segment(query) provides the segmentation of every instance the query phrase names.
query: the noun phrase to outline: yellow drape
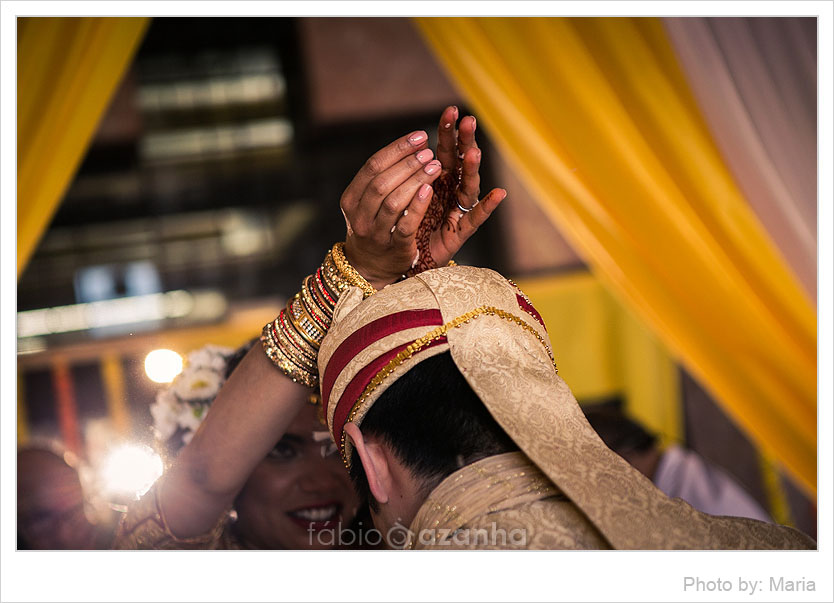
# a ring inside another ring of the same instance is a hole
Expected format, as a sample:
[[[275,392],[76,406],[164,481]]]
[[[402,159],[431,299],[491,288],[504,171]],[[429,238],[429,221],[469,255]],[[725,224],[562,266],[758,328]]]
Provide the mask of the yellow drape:
[[[478,18],[418,18],[418,26],[480,117],[481,121],[543,208],[609,288],[640,315],[763,450],[784,465],[810,493],[816,490],[816,313],[734,182],[708,132],[658,19]]]
[[[17,134],[18,138],[17,189],[18,228],[17,233],[17,273],[19,278],[59,204],[77,168],[115,89],[122,77],[147,26],[148,18],[33,18],[18,19],[17,62]]]
[[[625,404],[624,411],[660,437],[663,444],[683,442],[681,387],[677,365],[653,333],[612,296],[593,275],[585,271],[563,275],[518,280],[519,286],[529,297],[543,318],[553,345],[560,374],[570,386],[574,394],[580,401],[620,396]]]

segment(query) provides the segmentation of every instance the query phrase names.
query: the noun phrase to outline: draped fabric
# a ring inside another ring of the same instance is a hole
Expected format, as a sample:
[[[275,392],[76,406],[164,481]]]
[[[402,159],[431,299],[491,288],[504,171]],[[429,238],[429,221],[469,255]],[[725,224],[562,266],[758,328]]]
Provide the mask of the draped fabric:
[[[683,442],[683,427],[680,378],[677,366],[666,349],[648,328],[630,312],[590,273],[583,271],[569,274],[517,280],[518,285],[528,296],[542,316],[558,357],[559,371],[580,403],[616,398],[622,399],[624,411],[660,437],[663,443]]]
[[[148,24],[148,18],[33,18],[18,19],[17,72],[17,136],[18,140],[17,183],[18,187],[17,272],[19,278],[59,204],[82,158],[113,93],[122,77]]]
[[[744,194],[810,296],[816,297],[816,185],[817,181],[816,132],[816,41],[815,18],[728,18],[722,19],[664,18],[664,25],[716,143]]]
[[[761,448],[787,468],[810,493],[816,489],[816,316],[814,307],[750,206],[719,151],[677,61],[661,22],[657,19],[477,18],[418,18],[418,26],[495,141],[547,213],[606,285],[642,318]]]

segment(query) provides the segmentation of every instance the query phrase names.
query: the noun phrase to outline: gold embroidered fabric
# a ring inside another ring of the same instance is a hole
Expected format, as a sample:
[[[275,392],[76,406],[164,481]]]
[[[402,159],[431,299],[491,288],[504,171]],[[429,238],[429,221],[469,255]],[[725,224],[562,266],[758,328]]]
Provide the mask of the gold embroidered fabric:
[[[523,453],[514,452],[486,458],[463,468],[448,477],[431,493],[418,512],[410,527],[407,548],[449,550],[458,549],[600,549],[611,548],[595,528],[555,486]]]
[[[240,544],[231,531],[231,521],[225,512],[214,528],[205,534],[197,537],[187,538],[178,538],[169,530],[159,506],[157,498],[157,483],[140,500],[128,506],[128,510],[122,518],[114,540],[113,548],[128,550],[192,550],[241,549]]]
[[[680,499],[670,499],[638,471],[606,447],[588,423],[566,383],[558,376],[552,358],[557,357],[546,331],[517,289],[498,273],[487,269],[458,266],[430,270],[386,288],[364,301],[360,290],[347,290],[336,306],[332,325],[321,346],[318,357],[320,374],[326,377],[328,362],[347,338],[367,325],[394,320],[410,311],[440,310],[441,324],[456,323],[446,332],[447,342],[408,358],[391,371],[349,416],[358,425],[381,394],[403,374],[430,356],[448,350],[458,369],[498,423],[544,476],[570,500],[570,505],[539,500],[496,512],[507,520],[521,523],[536,534],[535,546],[595,548],[601,543],[581,530],[577,531],[575,517],[586,518],[608,546],[617,549],[765,549],[816,548],[813,540],[796,530],[746,519],[710,516],[699,512]],[[395,329],[379,340],[370,339],[332,378],[333,386],[323,404],[331,434],[344,425],[335,425],[337,404],[353,406],[358,400],[341,400],[347,387],[368,364],[399,346],[408,345],[430,333],[436,326]],[[456,319],[482,306],[494,307],[525,322],[524,326],[493,314],[457,324]],[[344,449],[349,458],[349,438]],[[490,513],[477,515],[477,522]]]

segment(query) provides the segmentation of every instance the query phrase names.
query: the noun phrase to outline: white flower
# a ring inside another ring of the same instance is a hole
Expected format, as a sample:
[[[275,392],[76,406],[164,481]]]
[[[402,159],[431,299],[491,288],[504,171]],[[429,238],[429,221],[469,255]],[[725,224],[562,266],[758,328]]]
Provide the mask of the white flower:
[[[224,347],[211,345],[207,345],[188,354],[188,366],[196,368],[205,368],[222,374],[225,373],[227,357],[233,354],[234,350]]]
[[[196,431],[203,419],[205,414],[205,406],[197,404],[199,405],[182,404],[178,420],[179,426],[188,431]]]
[[[208,345],[189,353],[187,363],[183,371],[168,388],[158,393],[155,402],[151,404],[150,409],[154,422],[154,433],[159,440],[166,441],[180,429],[185,432],[182,437],[184,444],[188,443],[199,426],[222,385],[227,365],[227,358],[235,351],[219,346]]]
[[[178,423],[178,418],[180,413],[179,402],[170,390],[164,390],[159,392],[154,403],[150,404],[150,411],[153,418],[155,435],[159,440],[164,441],[171,437],[176,431]]]
[[[213,399],[219,390],[223,380],[221,374],[212,370],[205,368],[192,368],[190,367],[182,372],[172,385],[173,392],[182,400],[202,400]]]

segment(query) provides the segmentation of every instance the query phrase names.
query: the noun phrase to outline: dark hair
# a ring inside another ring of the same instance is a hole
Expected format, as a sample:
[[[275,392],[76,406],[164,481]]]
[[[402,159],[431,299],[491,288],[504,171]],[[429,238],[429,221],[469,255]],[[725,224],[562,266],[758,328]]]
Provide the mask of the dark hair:
[[[397,459],[404,464],[421,483],[421,489],[426,496],[443,479],[458,469],[486,457],[517,450],[517,446],[492,417],[489,412],[458,370],[449,352],[444,352],[417,364],[388,388],[379,398],[362,421],[361,428],[363,435],[377,437],[390,446]],[[366,476],[355,448],[352,454],[351,477],[359,494],[367,499],[372,508],[376,509],[376,501],[370,493]]]
[[[627,417],[619,407],[607,405],[590,405],[583,408],[587,420],[603,441],[608,447],[619,454],[631,452],[644,452],[655,446],[657,438],[636,422]]]

